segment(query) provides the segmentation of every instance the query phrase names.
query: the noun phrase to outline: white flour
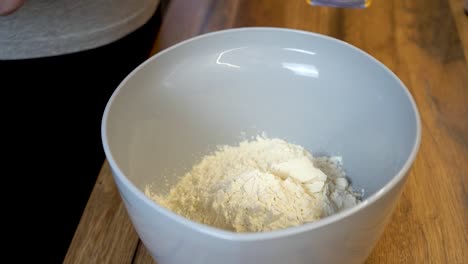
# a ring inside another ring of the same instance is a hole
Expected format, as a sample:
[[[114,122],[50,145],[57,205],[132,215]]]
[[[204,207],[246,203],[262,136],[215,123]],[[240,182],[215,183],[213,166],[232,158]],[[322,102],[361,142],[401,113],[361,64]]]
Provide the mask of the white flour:
[[[290,144],[282,140],[257,137],[256,140],[241,142],[239,146],[224,146],[211,155],[206,156],[170,190],[169,194],[165,196],[152,195],[150,188],[146,187],[146,194],[161,205],[183,216],[195,221],[223,229],[239,232],[257,232],[274,230],[298,225],[308,222],[314,221],[355,205],[359,202],[359,195],[352,190],[341,167],[341,159],[337,157],[331,158],[313,158],[311,154],[298,145]]]

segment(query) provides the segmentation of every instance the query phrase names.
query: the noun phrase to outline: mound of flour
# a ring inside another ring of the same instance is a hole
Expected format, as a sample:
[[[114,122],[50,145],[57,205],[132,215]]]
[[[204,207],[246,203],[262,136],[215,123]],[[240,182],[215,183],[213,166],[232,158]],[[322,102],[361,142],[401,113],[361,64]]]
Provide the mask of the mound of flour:
[[[148,185],[145,194],[161,205],[189,219],[205,224],[224,229],[239,232],[257,232],[275,230],[311,222],[353,206],[359,202],[360,195],[352,190],[341,166],[341,157],[325,157],[315,158],[303,148],[280,139],[270,139],[258,136],[255,140],[241,142],[238,146],[223,146],[211,155],[206,156],[185,175],[179,181],[166,196],[154,195]]]

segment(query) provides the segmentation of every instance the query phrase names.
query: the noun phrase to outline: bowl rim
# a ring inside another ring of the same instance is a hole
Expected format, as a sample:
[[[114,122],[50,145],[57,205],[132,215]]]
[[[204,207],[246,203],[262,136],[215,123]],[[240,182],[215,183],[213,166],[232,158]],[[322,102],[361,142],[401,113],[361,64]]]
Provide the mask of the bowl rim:
[[[148,58],[128,74],[115,90],[106,105],[101,123],[101,134],[104,151],[108,162],[113,171],[112,175],[116,180],[120,181],[142,202],[154,210],[174,221],[190,229],[199,233],[222,239],[234,241],[253,241],[274,239],[293,235],[306,232],[326,226],[344,219],[368,207],[383,197],[399,183],[404,180],[409,170],[412,166],[419,151],[421,140],[421,124],[420,115],[414,99],[409,90],[396,74],[381,62],[366,52],[344,41],[328,36],[317,33],[294,29],[273,27],[242,27],[238,28],[225,29],[203,34],[187,39],[169,47]],[[400,170],[381,188],[358,204],[346,210],[316,221],[278,230],[263,232],[239,233],[225,230],[196,222],[179,215],[153,201],[148,197],[128,179],[119,167],[114,158],[110,149],[107,134],[107,122],[111,106],[116,96],[125,85],[139,70],[166,53],[186,44],[194,41],[219,35],[243,31],[258,31],[282,33],[290,33],[301,34],[323,39],[343,45],[356,51],[368,58],[379,67],[383,68],[388,74],[396,80],[400,87],[405,93],[410,102],[416,121],[416,137],[409,156]]]

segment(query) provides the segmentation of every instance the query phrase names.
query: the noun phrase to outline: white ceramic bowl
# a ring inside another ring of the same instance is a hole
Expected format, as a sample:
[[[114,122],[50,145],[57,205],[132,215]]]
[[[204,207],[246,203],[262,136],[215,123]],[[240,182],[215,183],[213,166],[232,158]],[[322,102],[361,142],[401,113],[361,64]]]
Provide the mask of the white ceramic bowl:
[[[381,63],[362,51],[341,41],[322,35],[293,30],[270,28],[242,28],[206,34],[183,42],[153,56],[133,71],[119,86],[108,103],[102,122],[102,136],[105,152],[119,190],[131,219],[142,241],[159,264],[206,264],[263,263],[268,264],[329,263],[360,263],[368,256],[387,223],[404,185],[407,173],[418,151],[421,129],[417,108],[410,94],[401,81]],[[233,233],[193,222],[171,212],[148,199],[142,191],[147,184],[154,183],[157,191],[167,192],[166,176],[171,185],[198,160],[218,144],[238,144],[242,131],[249,136],[265,131],[270,137],[278,137],[303,146],[313,153],[342,155],[345,168],[355,187],[367,190],[363,202],[351,209],[312,223],[277,231],[261,233]]]

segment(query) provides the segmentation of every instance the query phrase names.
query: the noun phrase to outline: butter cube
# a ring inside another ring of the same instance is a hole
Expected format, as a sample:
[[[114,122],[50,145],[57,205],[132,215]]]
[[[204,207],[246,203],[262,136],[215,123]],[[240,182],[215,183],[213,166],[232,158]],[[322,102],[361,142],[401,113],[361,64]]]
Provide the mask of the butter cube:
[[[337,177],[334,181],[336,185],[336,188],[341,190],[345,190],[348,186],[348,182],[346,178],[342,177],[338,178]]]
[[[305,189],[311,193],[315,193],[320,192],[323,188],[325,183],[322,181],[314,181],[316,182],[304,184]]]
[[[326,181],[327,177],[321,170],[315,167],[310,159],[304,156],[303,158],[291,160],[286,162],[281,163],[272,165],[270,169],[272,173],[282,178],[282,179],[291,178],[302,183],[305,183],[315,181],[319,181],[323,182]]]

